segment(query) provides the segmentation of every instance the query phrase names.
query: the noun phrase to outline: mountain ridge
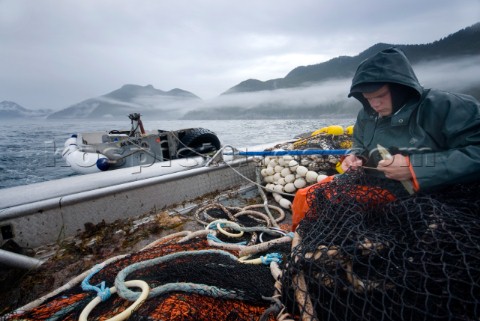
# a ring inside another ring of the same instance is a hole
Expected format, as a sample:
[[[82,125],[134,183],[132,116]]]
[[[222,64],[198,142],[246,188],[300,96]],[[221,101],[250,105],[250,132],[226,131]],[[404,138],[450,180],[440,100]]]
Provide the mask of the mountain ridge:
[[[120,88],[101,96],[84,100],[59,111],[50,114],[47,119],[73,119],[84,118],[88,119],[107,118],[123,118],[127,115],[133,112],[138,112],[148,117],[161,117],[165,119],[179,118],[175,108],[170,109],[169,107],[184,102],[194,100],[202,100],[197,96],[190,92],[177,88],[168,91],[164,91],[155,88],[151,85],[142,86],[133,84],[125,84]]]
[[[12,101],[5,100],[0,103],[0,119],[5,120],[13,119],[30,118],[45,118],[54,111],[47,109],[38,109],[34,110],[28,109]]]
[[[164,91],[155,88],[151,85],[141,86],[133,84],[125,84],[120,88],[102,96],[105,97],[114,98],[129,101],[140,95],[151,96],[157,96],[155,95],[164,96],[189,97],[193,99],[200,99],[199,97],[187,91],[177,88],[173,89],[169,91]]]
[[[324,81],[330,79],[352,77],[358,65],[365,59],[382,50],[392,47],[396,47],[404,51],[413,65],[422,61],[462,56],[467,55],[475,55],[480,54],[480,22],[468,27],[467,27],[431,43],[423,44],[409,45],[378,43],[361,52],[355,56],[340,56],[318,64],[297,67],[290,71],[285,77],[263,81],[255,79],[248,79],[232,87],[220,95],[225,95],[244,92],[252,92],[266,90],[274,90],[288,88],[299,87],[306,84]]]

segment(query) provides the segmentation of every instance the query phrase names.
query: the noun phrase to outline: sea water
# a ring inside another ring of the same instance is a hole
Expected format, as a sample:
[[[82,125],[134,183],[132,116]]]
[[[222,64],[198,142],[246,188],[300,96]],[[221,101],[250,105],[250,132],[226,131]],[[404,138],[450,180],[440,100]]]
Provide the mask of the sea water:
[[[25,185],[76,175],[66,164],[61,156],[65,140],[75,133],[93,131],[129,130],[131,126],[129,118],[125,117],[125,121],[55,120],[0,120],[0,189],[16,186]],[[355,119],[325,119],[295,120],[183,120],[153,121],[143,120],[144,128],[148,130],[173,130],[202,127],[215,132],[223,145],[230,145],[239,148],[288,140],[302,133],[309,132],[328,125],[336,124],[344,126],[352,125]]]

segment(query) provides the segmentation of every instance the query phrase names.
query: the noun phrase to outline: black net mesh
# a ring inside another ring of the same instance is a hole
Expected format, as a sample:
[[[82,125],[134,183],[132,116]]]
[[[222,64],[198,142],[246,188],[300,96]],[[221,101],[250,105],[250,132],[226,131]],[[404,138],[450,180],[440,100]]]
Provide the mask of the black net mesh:
[[[310,209],[297,229],[299,244],[293,249],[283,274],[283,300],[290,313],[302,316],[304,320],[477,320],[480,316],[480,249],[479,184],[464,186],[452,186],[445,191],[429,195],[417,195],[392,201],[390,193],[369,185],[363,172],[357,171],[345,175],[312,191],[307,197]]]
[[[340,175],[330,182],[311,189],[307,197],[310,208],[297,230],[293,242],[288,236],[286,242],[263,244],[288,233],[280,229],[267,231],[259,216],[240,215],[240,209],[212,206],[198,211],[195,218],[208,224],[218,219],[228,219],[245,228],[252,226],[263,227],[240,237],[219,233],[213,244],[203,231],[185,239],[181,236],[171,236],[161,239],[142,250],[108,263],[91,277],[90,284],[95,286],[104,281],[107,287],[112,287],[124,271],[139,264],[143,264],[126,274],[125,280],[143,280],[154,290],[172,283],[173,289],[150,296],[132,312],[127,320],[257,320],[261,321],[324,320],[480,320],[480,312],[480,184],[451,186],[441,192],[396,198],[360,170]],[[29,309],[0,317],[1,320],[78,320],[82,311],[96,296],[95,291],[85,291],[76,283]],[[116,294],[96,306],[87,320],[105,320],[114,317],[129,307],[134,300],[127,300]],[[281,263],[253,264],[238,259],[244,257],[251,261],[273,251],[282,257]],[[258,251],[250,252],[231,246],[240,241],[253,244]],[[175,288],[187,284],[194,284],[202,287],[197,289]],[[224,226],[233,235],[237,230]]]
[[[197,237],[179,244],[174,240],[161,243],[140,252],[128,256],[104,267],[91,277],[89,284],[97,285],[104,281],[107,286],[113,286],[115,279],[123,269],[134,264],[141,264],[158,258],[181,253],[185,254],[167,261],[142,267],[128,275],[126,280],[139,279],[147,282],[152,290],[166,284],[180,284],[189,283],[204,286],[205,291],[171,290],[147,299],[133,314],[127,320],[258,320],[270,304],[262,298],[273,296],[274,282],[269,267],[265,265],[242,264],[235,257],[236,251],[221,251],[235,255],[219,255],[217,250],[210,247],[204,237]],[[79,284],[68,290],[63,291],[33,309],[6,317],[5,320],[77,320],[85,306],[96,297],[96,291],[85,292]],[[90,314],[89,320],[102,320],[113,317],[127,308],[133,303],[114,294],[105,302],[100,303]],[[189,255],[198,251],[206,253],[199,255]],[[228,295],[223,294],[227,290]],[[267,320],[273,320],[272,316]]]

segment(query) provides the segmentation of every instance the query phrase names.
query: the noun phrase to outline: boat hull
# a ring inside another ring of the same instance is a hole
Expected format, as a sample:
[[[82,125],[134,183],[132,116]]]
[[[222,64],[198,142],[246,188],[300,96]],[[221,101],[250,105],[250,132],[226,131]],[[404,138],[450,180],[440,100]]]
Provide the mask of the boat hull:
[[[85,223],[97,224],[103,221],[107,223],[131,217],[137,217],[153,210],[157,211],[176,204],[182,204],[209,193],[224,191],[249,182],[236,173],[231,167],[249,179],[255,179],[255,163],[246,158],[228,163],[205,167],[198,167],[187,170],[180,170],[181,164],[176,164],[177,170],[165,175],[165,168],[155,168],[157,164],[144,168],[128,168],[107,172],[71,177],[53,181],[4,189],[0,196],[0,224],[1,232],[0,244],[10,238],[20,246],[33,248],[61,240],[75,235],[79,232],[85,230]],[[192,162],[195,158],[183,159],[183,162]],[[157,171],[162,171],[163,175],[159,176]]]

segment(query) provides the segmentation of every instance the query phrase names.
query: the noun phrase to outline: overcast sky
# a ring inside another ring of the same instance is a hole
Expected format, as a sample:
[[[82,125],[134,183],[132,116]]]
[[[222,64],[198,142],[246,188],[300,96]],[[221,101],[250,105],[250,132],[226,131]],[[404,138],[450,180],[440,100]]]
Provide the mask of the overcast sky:
[[[215,97],[244,80],[251,78],[265,80],[283,77],[295,67],[320,63],[341,55],[354,56],[377,42],[397,44],[420,44],[432,42],[480,21],[480,0],[361,0],[244,0],[240,1],[222,0],[0,0],[0,101],[9,100],[31,109],[41,108],[62,109],[85,99],[99,96],[119,88],[125,84],[151,85],[164,91],[179,88],[192,92],[205,100]]]

